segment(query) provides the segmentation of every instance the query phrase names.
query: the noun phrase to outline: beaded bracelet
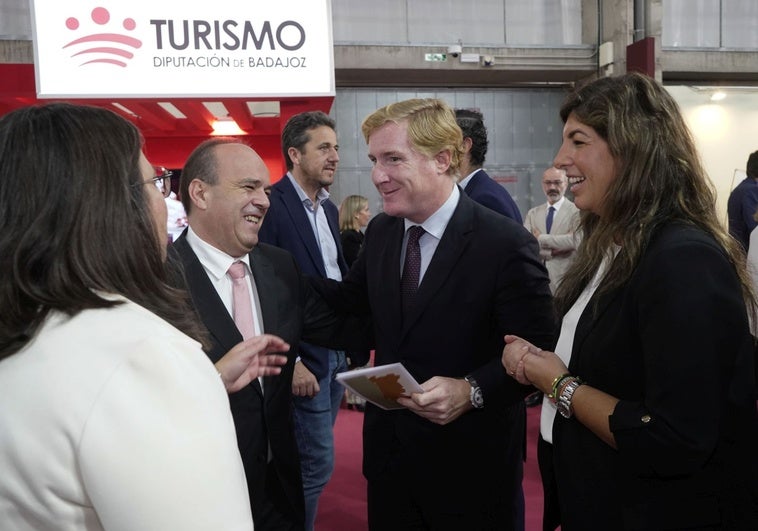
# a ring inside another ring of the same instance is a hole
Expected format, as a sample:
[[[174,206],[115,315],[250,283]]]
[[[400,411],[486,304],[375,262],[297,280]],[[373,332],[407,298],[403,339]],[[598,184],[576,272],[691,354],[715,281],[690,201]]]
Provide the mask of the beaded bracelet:
[[[551,385],[551,393],[547,395],[550,400],[554,401],[558,395],[558,389],[562,381],[567,378],[571,376],[568,372],[560,375],[554,379]]]

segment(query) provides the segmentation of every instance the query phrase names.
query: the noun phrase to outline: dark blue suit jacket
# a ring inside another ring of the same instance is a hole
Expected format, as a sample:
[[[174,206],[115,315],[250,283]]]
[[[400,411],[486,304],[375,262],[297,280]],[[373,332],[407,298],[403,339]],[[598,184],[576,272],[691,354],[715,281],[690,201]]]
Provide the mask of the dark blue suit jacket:
[[[523,224],[523,220],[517,205],[507,190],[491,178],[484,170],[480,169],[474,175],[469,182],[464,190],[468,196],[477,202],[515,221],[520,224]]]
[[[325,278],[326,272],[321,253],[311,225],[299,196],[287,175],[273,185],[270,197],[270,206],[259,232],[259,240],[287,250],[293,255],[302,272],[307,275]],[[299,355],[306,366],[318,379],[325,377],[328,371],[328,349],[301,342]],[[348,267],[343,255],[339,230],[338,209],[330,199],[321,205],[324,209],[328,223],[338,251],[338,263],[343,276],[347,274]]]
[[[321,281],[317,286],[333,307],[359,315],[372,314],[376,342],[375,365],[401,362],[420,383],[434,376],[461,378],[471,373],[484,392],[485,409],[469,411],[448,425],[437,425],[407,410],[386,411],[367,403],[363,431],[363,473],[371,482],[389,471],[402,471],[419,482],[429,499],[447,510],[474,511],[487,498],[511,515],[521,484],[525,418],[523,399],[533,388],[521,386],[507,375],[501,362],[504,333],[516,334],[545,349],[554,342],[555,322],[548,276],[540,259],[536,240],[525,228],[462,194],[418,289],[414,306],[403,320],[401,309],[400,269],[404,227],[403,219],[378,213],[368,225],[362,250],[343,283]],[[497,489],[474,488],[470,485],[498,485]]]
[[[748,176],[732,191],[728,199],[728,221],[729,231],[732,236],[739,241],[745,250],[749,247],[750,232],[757,226],[757,222],[753,218],[758,206],[758,182]]]

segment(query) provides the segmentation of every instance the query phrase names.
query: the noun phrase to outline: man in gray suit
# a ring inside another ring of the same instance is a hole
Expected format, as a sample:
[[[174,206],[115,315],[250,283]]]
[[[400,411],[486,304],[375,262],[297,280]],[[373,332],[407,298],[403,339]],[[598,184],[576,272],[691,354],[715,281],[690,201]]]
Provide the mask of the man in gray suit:
[[[548,271],[551,291],[554,293],[563,275],[571,263],[580,240],[580,236],[577,232],[580,220],[580,213],[577,207],[564,196],[568,184],[565,172],[552,166],[543,172],[542,183],[543,190],[547,198],[547,202],[529,210],[525,220],[524,225],[538,240],[540,247],[540,255]]]

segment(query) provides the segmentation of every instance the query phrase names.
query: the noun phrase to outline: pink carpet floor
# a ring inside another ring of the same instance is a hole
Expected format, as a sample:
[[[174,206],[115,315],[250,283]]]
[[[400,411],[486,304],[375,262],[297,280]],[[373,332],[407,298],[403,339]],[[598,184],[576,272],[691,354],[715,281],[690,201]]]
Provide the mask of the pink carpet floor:
[[[315,527],[316,531],[367,531],[366,500],[366,482],[361,472],[362,445],[361,433],[363,414],[352,410],[342,409],[338,415],[335,430],[336,460],[334,473],[320,499],[319,510]],[[540,407],[527,408],[527,436],[528,444],[523,485],[525,494],[526,510],[526,531],[541,531],[543,499],[536,457],[536,443],[538,435]]]

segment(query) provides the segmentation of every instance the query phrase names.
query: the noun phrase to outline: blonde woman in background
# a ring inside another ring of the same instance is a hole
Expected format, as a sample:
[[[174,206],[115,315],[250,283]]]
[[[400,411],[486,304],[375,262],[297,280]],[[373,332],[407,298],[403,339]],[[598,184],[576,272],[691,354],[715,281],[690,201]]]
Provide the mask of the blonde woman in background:
[[[339,221],[342,247],[344,256],[348,266],[350,268],[357,257],[365,235],[361,231],[368,223],[372,215],[370,211],[367,198],[360,195],[350,195],[343,200],[339,208]]]
[[[360,230],[367,225],[372,215],[369,208],[368,199],[360,195],[350,195],[343,200],[339,208],[339,225],[344,258],[350,268],[358,255],[364,239],[364,233]],[[365,400],[346,388],[346,401],[348,409],[356,409],[363,412],[365,406]],[[353,361],[357,358],[370,359],[364,352],[361,357],[356,355],[348,351],[349,365],[351,369],[366,365],[354,365]]]

